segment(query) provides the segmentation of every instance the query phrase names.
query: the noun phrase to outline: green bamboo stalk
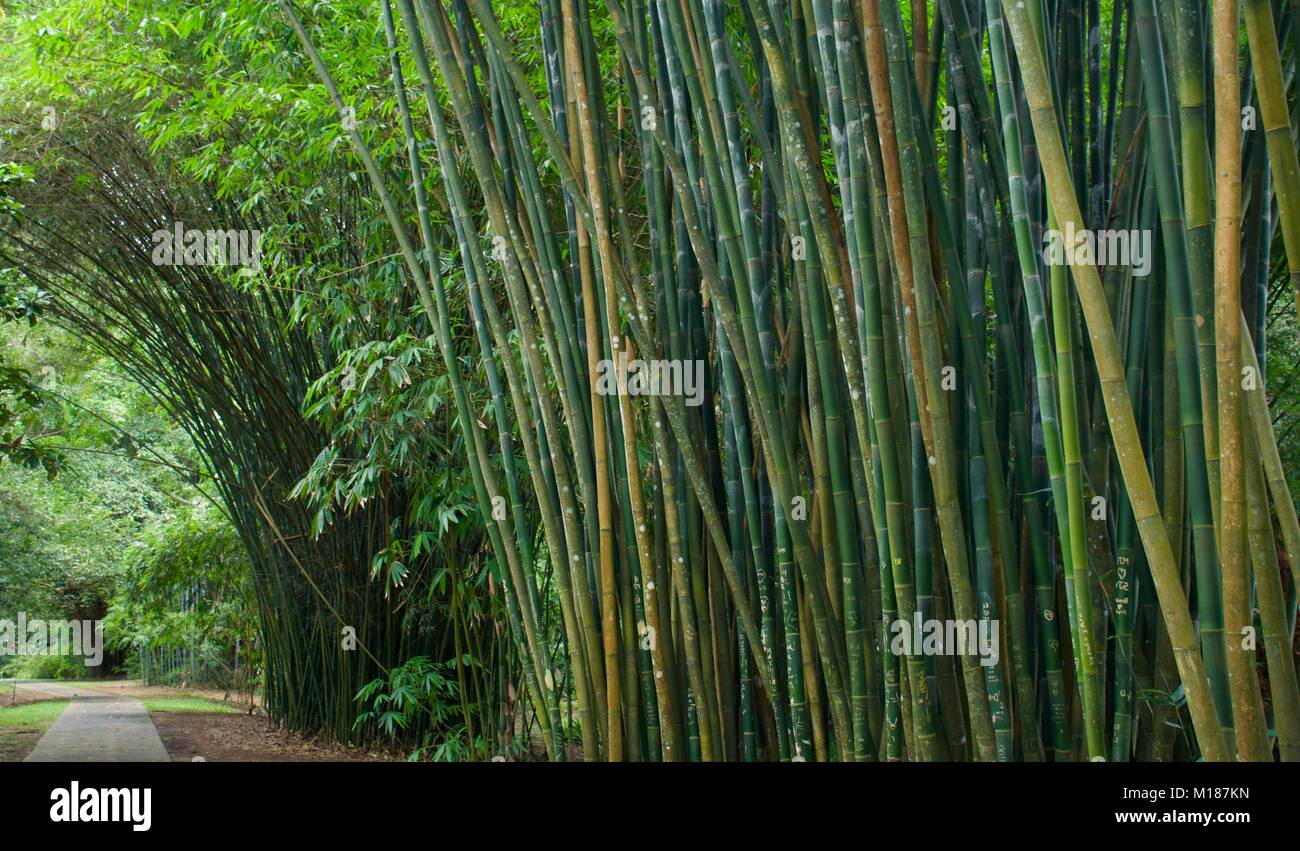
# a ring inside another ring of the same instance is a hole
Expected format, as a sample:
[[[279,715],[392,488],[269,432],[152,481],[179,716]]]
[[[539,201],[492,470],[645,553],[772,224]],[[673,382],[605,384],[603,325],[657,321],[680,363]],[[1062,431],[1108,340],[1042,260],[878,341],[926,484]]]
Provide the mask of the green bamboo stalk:
[[[1062,443],[1062,458],[1066,483],[1069,541],[1069,556],[1064,559],[1068,606],[1074,626],[1072,633],[1080,688],[1084,732],[1089,758],[1095,761],[1105,761],[1103,737],[1104,714],[1102,710],[1097,654],[1093,641],[1092,586],[1086,539],[1079,424],[1076,409],[1071,311],[1064,267],[1056,265],[1049,270],[1053,325],[1056,351]],[[1057,221],[1049,208],[1048,227],[1054,229]]]
[[[1286,90],[1271,2],[1267,0],[1245,0],[1244,11],[1253,73],[1256,78],[1255,90],[1259,100],[1261,118],[1267,144],[1269,162],[1279,208],[1281,226],[1293,292],[1300,313],[1300,156],[1297,152],[1287,103]]]

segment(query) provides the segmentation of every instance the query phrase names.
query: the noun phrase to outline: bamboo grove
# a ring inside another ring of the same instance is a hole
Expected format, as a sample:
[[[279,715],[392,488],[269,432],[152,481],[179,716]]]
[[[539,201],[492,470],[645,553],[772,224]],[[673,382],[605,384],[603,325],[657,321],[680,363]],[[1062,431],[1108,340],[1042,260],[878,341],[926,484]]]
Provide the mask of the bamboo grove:
[[[588,760],[1293,760],[1300,756],[1300,700],[1292,651],[1300,531],[1265,392],[1269,306],[1289,313],[1300,296],[1300,183],[1293,112],[1296,3],[1099,0],[801,0],[545,0],[524,10],[478,0],[380,0],[373,11],[391,52],[381,76],[397,104],[388,124],[355,120],[365,90],[340,90],[315,34],[331,9],[278,2],[298,55],[324,86],[438,340],[479,507],[505,581],[510,624],[530,702],[552,758],[563,758],[567,731],[576,730]],[[609,392],[601,364],[622,359],[703,365],[703,405],[679,393]],[[998,623],[996,664],[956,647],[897,649],[895,625],[934,620]],[[1072,236],[1092,229],[1148,238],[1147,264],[1109,260]],[[373,149],[389,142],[407,151],[381,167]],[[1064,260],[1044,250],[1055,232],[1067,235]],[[478,401],[465,384],[482,373],[491,396]]]
[[[283,198],[246,208],[186,178],[177,163],[149,149],[145,140],[111,116],[123,107],[110,99],[111,107],[64,114],[52,145],[37,123],[15,127],[29,142],[18,150],[53,152],[31,159],[40,177],[15,193],[22,215],[0,223],[0,260],[43,288],[49,321],[63,325],[115,360],[151,393],[191,438],[204,467],[194,476],[229,517],[249,557],[259,625],[253,658],[260,672],[261,704],[275,724],[341,741],[364,739],[376,730],[358,725],[358,689],[419,653],[442,659],[472,655],[479,666],[456,666],[463,698],[462,723],[491,741],[511,724],[500,717],[513,650],[490,629],[475,629],[491,604],[468,582],[437,583],[429,576],[433,556],[471,568],[484,548],[482,529],[468,525],[443,541],[435,555],[411,554],[402,589],[374,579],[373,570],[387,550],[409,544],[410,524],[425,524],[413,493],[429,490],[416,476],[387,476],[380,491],[359,500],[336,481],[356,476],[343,459],[365,456],[356,444],[377,445],[381,438],[345,428],[348,405],[315,389],[316,380],[348,367],[327,335],[302,318],[321,309],[302,305],[292,292],[214,265],[157,265],[148,234],[177,220],[201,226],[249,220],[306,237],[315,246],[310,260],[290,242],[267,246],[266,263],[292,268],[330,261],[353,265],[360,249],[351,219],[359,215],[357,197],[341,188],[327,218],[289,217]],[[435,419],[421,430],[427,438],[414,453],[430,464],[452,450],[440,444],[446,426]],[[331,495],[321,506],[293,493],[299,481],[314,483]],[[335,487],[353,501],[352,510],[333,516]],[[339,408],[332,420],[310,415],[312,407]],[[405,320],[399,299],[386,321]],[[422,718],[407,733],[418,737],[430,724]],[[382,302],[393,302],[389,289],[380,279]],[[341,228],[353,237],[328,239]],[[500,669],[501,683],[484,671]]]

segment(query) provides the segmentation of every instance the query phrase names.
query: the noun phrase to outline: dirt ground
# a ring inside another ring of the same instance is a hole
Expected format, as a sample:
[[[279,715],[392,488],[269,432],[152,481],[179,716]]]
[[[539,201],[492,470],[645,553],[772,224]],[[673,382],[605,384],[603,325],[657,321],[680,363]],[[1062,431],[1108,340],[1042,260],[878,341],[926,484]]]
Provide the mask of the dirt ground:
[[[54,696],[11,686],[0,685],[0,709],[44,701],[61,699]]]
[[[22,729],[0,730],[0,763],[15,762],[21,762],[34,748],[41,737],[43,731]]]
[[[334,761],[355,762],[396,760],[392,755],[368,752],[358,749],[320,743],[274,728],[265,716],[242,714],[153,712],[151,716],[158,731],[174,762],[212,761],[279,762],[313,762]]]

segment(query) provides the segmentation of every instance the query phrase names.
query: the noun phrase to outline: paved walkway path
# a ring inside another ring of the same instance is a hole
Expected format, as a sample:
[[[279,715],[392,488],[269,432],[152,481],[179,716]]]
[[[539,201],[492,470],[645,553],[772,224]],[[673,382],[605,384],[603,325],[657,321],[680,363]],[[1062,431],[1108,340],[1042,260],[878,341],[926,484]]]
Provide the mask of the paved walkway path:
[[[138,700],[100,692],[90,688],[53,683],[20,681],[16,684],[24,689],[70,699],[71,703],[40,740],[25,761],[42,762],[169,762],[170,758],[144,704]]]

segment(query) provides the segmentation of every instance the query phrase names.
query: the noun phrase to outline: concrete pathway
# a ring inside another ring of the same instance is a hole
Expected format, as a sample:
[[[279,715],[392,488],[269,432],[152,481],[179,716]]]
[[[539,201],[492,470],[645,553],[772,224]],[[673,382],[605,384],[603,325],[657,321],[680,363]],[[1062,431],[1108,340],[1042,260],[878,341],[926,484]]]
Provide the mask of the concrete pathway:
[[[40,740],[25,761],[42,762],[169,762],[170,758],[143,702],[78,686],[69,686],[55,683],[18,681],[17,685],[22,688],[68,699],[72,702]]]

